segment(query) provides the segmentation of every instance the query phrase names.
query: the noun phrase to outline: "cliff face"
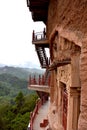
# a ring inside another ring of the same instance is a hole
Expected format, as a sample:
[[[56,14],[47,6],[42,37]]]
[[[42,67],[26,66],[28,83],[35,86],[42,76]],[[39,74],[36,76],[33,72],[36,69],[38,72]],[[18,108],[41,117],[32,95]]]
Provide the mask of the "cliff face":
[[[86,130],[87,128],[87,41],[84,41],[82,47],[81,62],[81,68],[80,72],[81,82],[81,104],[80,111],[81,111],[79,119],[78,130]]]
[[[87,33],[87,0],[55,0],[50,0],[49,10],[48,11],[48,15],[47,30],[49,39],[53,34],[56,29],[58,31],[60,36],[65,37],[70,41],[72,41],[76,44],[81,47],[80,64],[80,71],[81,89],[81,98],[80,113],[78,127],[79,130],[86,130],[87,128],[87,75],[86,77],[87,71],[87,37],[86,39]]]
[[[56,1],[52,0],[50,2],[48,14],[48,34],[50,34],[55,26],[55,25],[60,26],[61,26],[65,29],[67,29],[71,31],[76,33],[80,39],[81,38],[82,38],[83,35],[84,37],[87,32],[87,0],[54,0]]]

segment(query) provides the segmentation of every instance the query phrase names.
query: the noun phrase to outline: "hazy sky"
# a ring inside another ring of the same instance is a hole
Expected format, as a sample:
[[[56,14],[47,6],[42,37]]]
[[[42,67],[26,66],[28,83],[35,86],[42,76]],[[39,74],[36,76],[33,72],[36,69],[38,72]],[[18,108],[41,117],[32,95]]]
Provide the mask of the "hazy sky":
[[[26,4],[26,0],[0,0],[0,63],[1,63],[9,65],[9,64],[13,65],[22,64],[26,64],[26,62],[32,62],[36,64],[38,64],[38,58],[35,51],[34,46],[33,44],[32,46],[32,30],[35,29],[37,31],[42,31],[44,26],[44,24],[36,23],[32,21],[31,14]]]

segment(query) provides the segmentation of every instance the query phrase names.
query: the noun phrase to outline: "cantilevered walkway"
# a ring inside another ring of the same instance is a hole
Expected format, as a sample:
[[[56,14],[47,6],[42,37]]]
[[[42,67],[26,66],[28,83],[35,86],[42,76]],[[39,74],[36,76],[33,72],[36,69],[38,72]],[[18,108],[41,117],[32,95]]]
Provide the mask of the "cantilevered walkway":
[[[33,130],[45,130],[47,126],[48,122],[46,122],[47,120],[48,109],[49,109],[49,101],[48,101],[41,106],[34,120],[34,123],[33,123]],[[43,124],[45,120],[45,124]],[[45,126],[44,126],[45,125]]]

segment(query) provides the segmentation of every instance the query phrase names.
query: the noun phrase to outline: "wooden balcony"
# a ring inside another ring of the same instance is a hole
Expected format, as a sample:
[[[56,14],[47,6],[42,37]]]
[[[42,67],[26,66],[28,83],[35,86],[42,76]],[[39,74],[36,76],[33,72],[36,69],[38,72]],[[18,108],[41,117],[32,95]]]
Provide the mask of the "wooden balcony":
[[[44,28],[42,32],[35,32],[33,29],[32,38],[32,42],[34,45],[38,45],[42,47],[49,48],[49,41],[47,40],[46,33],[46,29]]]
[[[47,74],[41,76],[40,74],[38,78],[35,77],[37,76],[31,77],[30,75],[29,80],[28,89],[38,91],[49,93],[50,93],[50,74],[49,74],[45,73]]]
[[[47,68],[49,64],[49,58],[47,56],[46,52],[46,48],[49,48],[49,43],[46,36],[46,31],[44,27],[43,32],[39,32],[35,33],[35,31],[33,31],[32,36],[32,42],[35,46],[36,51],[40,62],[42,68]]]

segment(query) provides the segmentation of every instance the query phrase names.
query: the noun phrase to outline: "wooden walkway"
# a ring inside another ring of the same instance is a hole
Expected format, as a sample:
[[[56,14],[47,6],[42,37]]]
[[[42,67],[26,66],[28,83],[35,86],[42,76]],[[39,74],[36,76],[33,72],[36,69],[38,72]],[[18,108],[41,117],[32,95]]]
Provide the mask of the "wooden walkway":
[[[33,130],[45,130],[45,127],[40,127],[40,123],[42,123],[45,118],[47,121],[47,117],[49,106],[49,101],[47,101],[47,102],[43,104],[39,110],[37,115],[34,121],[33,126]]]

